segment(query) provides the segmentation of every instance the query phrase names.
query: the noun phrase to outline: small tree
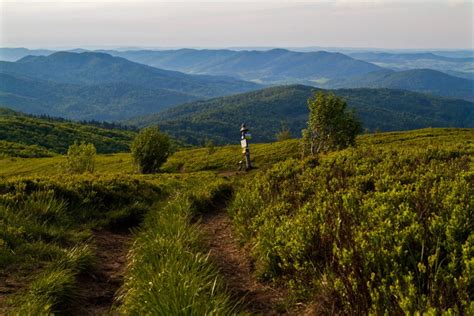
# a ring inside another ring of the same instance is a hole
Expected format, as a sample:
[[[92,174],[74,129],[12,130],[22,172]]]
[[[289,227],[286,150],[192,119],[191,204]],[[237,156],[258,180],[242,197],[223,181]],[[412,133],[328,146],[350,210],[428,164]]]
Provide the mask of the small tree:
[[[355,136],[363,130],[361,124],[357,119],[354,112],[347,110],[347,102],[331,93],[327,95],[320,92],[308,99],[309,117],[307,128],[302,131],[304,154],[308,152],[313,155],[325,151],[342,149],[355,144]]]
[[[170,146],[171,146],[169,137],[165,134],[161,132],[158,126],[153,126],[141,130],[134,140],[131,147],[132,156],[139,169],[140,172],[145,173],[156,173],[160,167],[167,159],[170,153]]]
[[[69,172],[74,173],[94,172],[95,164],[96,149],[94,145],[83,142],[80,143],[76,142],[68,147],[67,157],[66,168]]]
[[[215,153],[216,151],[215,145],[213,140],[211,139],[206,139],[204,143],[204,145],[207,149],[208,155],[211,155]]]
[[[283,141],[288,140],[292,138],[291,132],[286,123],[282,121],[280,130],[276,135],[277,141]]]

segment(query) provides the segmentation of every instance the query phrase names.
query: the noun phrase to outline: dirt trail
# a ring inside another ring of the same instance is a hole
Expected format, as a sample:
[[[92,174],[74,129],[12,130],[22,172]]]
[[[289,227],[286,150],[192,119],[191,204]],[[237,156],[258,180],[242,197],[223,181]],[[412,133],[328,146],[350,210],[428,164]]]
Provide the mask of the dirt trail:
[[[96,256],[97,260],[96,269],[89,274],[81,275],[79,281],[80,293],[83,298],[81,305],[75,308],[73,315],[105,315],[109,314],[116,292],[122,283],[123,275],[126,264],[126,255],[131,243],[132,237],[130,233],[115,233],[108,231],[94,231],[94,241],[96,248]]]
[[[8,273],[0,273],[0,315],[6,314],[7,310],[6,302],[13,294],[17,292],[26,285],[13,277]]]
[[[210,256],[219,269],[234,297],[239,301],[243,302],[244,311],[254,314],[261,315],[274,315],[289,314],[278,310],[280,305],[281,306],[286,295],[284,290],[275,288],[264,284],[258,281],[255,276],[253,264],[249,253],[239,247],[235,236],[230,218],[224,210],[220,210],[206,215],[203,218],[201,224],[204,230],[209,235]]]

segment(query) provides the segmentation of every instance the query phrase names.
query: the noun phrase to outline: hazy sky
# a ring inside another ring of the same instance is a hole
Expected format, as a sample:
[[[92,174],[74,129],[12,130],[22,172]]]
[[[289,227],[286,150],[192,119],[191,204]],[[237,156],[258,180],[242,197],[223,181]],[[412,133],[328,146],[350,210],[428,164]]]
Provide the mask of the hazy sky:
[[[275,1],[265,0],[209,1],[96,0],[0,0],[0,46],[7,47],[53,48],[133,46],[138,47],[224,47],[247,46],[298,47],[310,46],[404,48],[473,48],[473,1],[449,0],[354,0],[335,0]]]

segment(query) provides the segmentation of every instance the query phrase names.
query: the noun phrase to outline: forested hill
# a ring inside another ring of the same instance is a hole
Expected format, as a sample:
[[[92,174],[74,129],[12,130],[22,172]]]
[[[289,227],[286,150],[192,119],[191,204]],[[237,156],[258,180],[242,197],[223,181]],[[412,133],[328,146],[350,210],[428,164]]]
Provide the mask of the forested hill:
[[[127,123],[142,126],[157,124],[170,134],[188,143],[200,143],[207,138],[212,139],[220,143],[232,143],[239,139],[239,125],[242,121],[248,124],[254,137],[254,141],[261,142],[273,141],[281,126],[282,122],[288,126],[294,136],[299,137],[301,129],[305,127],[308,115],[307,100],[317,89],[311,87],[299,85],[274,87],[237,95],[190,103],[177,106],[161,113],[144,117],[140,117],[127,121]],[[337,95],[346,99],[350,107],[354,108],[362,121],[364,127],[372,131],[376,129],[387,131],[406,130],[427,127],[474,127],[474,103],[468,101],[435,97],[423,94],[399,90],[381,89],[340,89],[332,91]]]
[[[85,141],[94,144],[99,153],[125,152],[129,150],[129,146],[136,132],[128,130],[120,129],[118,125],[93,123],[85,124],[59,119],[34,117],[0,107],[0,155],[10,155],[14,154],[26,157],[45,156],[55,153],[66,153],[68,146],[77,141]],[[9,153],[12,148],[16,149]],[[21,152],[17,149],[21,147]]]
[[[197,100],[196,96],[166,89],[150,88],[142,87],[123,82],[87,85],[64,83],[59,83],[14,75],[10,74],[0,73],[0,103],[18,111],[34,114],[42,114],[80,120],[118,120],[160,111],[176,104]]]
[[[101,53],[76,53],[61,52],[46,56],[27,56],[16,62],[0,62],[0,103],[17,110],[35,114],[46,114],[76,119],[117,120],[159,111],[167,107],[185,102],[248,91],[259,88],[257,84],[226,77],[189,75],[177,72],[158,69]]]
[[[435,70],[427,69],[415,69],[396,72],[390,70],[386,70],[375,72],[354,78],[340,80],[339,82],[333,82],[330,87],[358,88],[366,87],[371,88],[380,88],[401,89],[454,98],[462,98],[470,101],[474,101],[474,81],[467,79],[452,76]]]

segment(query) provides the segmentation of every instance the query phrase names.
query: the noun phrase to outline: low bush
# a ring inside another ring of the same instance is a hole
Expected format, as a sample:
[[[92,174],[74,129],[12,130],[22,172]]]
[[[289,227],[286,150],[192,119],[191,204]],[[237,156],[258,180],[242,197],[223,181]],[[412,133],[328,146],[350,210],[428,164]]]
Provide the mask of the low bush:
[[[257,176],[237,192],[231,208],[232,217],[242,239],[250,244],[262,278],[287,282],[297,296],[315,301],[316,313],[371,314],[435,313],[472,314],[474,310],[473,254],[474,250],[474,174],[471,168],[472,146],[444,145],[442,149],[435,147],[397,149],[389,147],[365,146],[356,150],[346,150],[322,158],[303,161],[288,160]]]

